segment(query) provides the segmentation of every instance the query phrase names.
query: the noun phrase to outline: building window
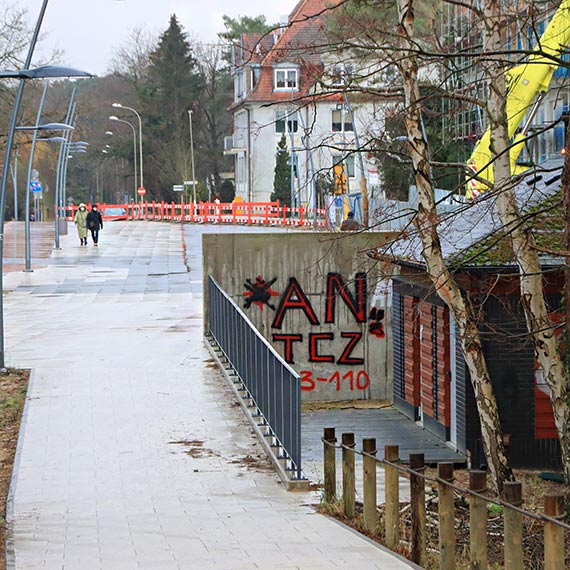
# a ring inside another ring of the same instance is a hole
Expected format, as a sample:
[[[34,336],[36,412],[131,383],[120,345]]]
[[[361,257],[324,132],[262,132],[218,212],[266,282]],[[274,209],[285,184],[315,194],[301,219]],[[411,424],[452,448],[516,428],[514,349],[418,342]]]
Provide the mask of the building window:
[[[351,132],[354,130],[350,115],[347,110],[332,110],[332,132]]]
[[[355,166],[354,155],[350,154],[350,155],[345,156],[338,154],[334,154],[336,155],[332,155],[333,167],[334,168],[340,165],[344,164],[344,168],[349,177],[351,178],[355,177]]]
[[[275,90],[296,90],[298,87],[298,70],[294,69],[275,69]]]
[[[332,85],[346,85],[352,75],[353,69],[352,65],[348,64],[337,64],[332,67],[331,74]]]
[[[298,131],[298,123],[297,112],[289,112],[282,110],[277,110],[275,113],[275,133],[294,133]]]

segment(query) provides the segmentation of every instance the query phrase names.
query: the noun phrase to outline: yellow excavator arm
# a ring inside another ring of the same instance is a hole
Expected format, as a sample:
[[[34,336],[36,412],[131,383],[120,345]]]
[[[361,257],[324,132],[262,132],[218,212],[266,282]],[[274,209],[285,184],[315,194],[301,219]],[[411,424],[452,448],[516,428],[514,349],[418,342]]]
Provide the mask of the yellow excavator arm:
[[[522,143],[539,103],[547,91],[553,75],[559,65],[558,62],[562,53],[566,51],[570,42],[570,0],[561,0],[560,5],[526,63],[514,67],[506,72],[507,90],[506,112],[508,119],[508,133],[512,141],[510,152],[511,174],[517,173],[516,163],[522,148]],[[494,181],[490,143],[490,130],[488,128],[476,145],[467,164],[472,173],[468,176],[466,192],[467,198],[475,198],[490,187]],[[529,111],[531,111],[525,125],[521,131],[517,132],[522,121]],[[485,184],[470,175],[477,175],[490,183]]]

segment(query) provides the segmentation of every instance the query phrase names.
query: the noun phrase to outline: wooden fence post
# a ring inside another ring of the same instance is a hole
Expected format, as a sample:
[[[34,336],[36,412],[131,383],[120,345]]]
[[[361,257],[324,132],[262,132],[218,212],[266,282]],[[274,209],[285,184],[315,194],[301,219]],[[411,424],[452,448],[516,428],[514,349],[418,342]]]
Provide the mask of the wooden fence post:
[[[486,501],[477,497],[470,495],[470,566],[471,570],[487,570],[488,566],[487,547],[487,505]],[[479,493],[484,493],[487,489],[486,472],[474,470],[469,473],[470,478],[469,485],[470,490]]]
[[[397,468],[391,466],[385,463],[385,536],[387,548],[394,549],[399,545],[399,476]],[[384,456],[385,460],[395,463],[399,462],[399,446],[385,446]]]
[[[377,479],[376,475],[377,463],[375,457],[369,457],[365,455],[363,458],[363,511],[365,528],[372,533],[377,527]],[[363,441],[363,452],[367,453],[373,456],[376,455],[376,438],[365,438]]]
[[[355,514],[355,459],[354,450],[355,444],[354,433],[343,433],[341,439],[343,447],[342,450],[342,462],[343,482],[342,480],[344,513],[349,518],[353,518]]]
[[[335,445],[337,441],[335,433],[335,428],[324,428],[324,444],[323,454],[324,458],[324,502],[332,502],[336,500],[336,450]]]
[[[427,565],[426,546],[426,522],[425,499],[425,481],[421,476],[411,473],[410,478],[411,506],[411,560],[423,568]],[[419,453],[415,454],[409,454],[409,463],[410,469],[422,473],[425,469],[424,454]]]
[[[504,535],[505,539],[504,548],[504,554],[505,568],[512,570],[523,570],[523,548],[522,544],[523,532],[523,527],[522,514],[507,507],[504,507]],[[522,505],[522,486],[520,482],[504,482],[504,501],[516,506]]]
[[[449,462],[438,463],[438,478],[442,480],[438,484],[438,494],[439,538],[440,560],[440,570],[455,570],[455,547],[456,543],[455,530],[455,520],[454,497],[453,489],[442,481],[453,482],[454,478],[454,472],[453,463]]]
[[[565,567],[565,537],[564,528],[559,526],[552,522],[545,521],[544,526],[544,542],[545,570],[559,570]],[[564,512],[564,496],[550,494],[544,496],[544,514],[553,518],[558,518],[563,516]]]

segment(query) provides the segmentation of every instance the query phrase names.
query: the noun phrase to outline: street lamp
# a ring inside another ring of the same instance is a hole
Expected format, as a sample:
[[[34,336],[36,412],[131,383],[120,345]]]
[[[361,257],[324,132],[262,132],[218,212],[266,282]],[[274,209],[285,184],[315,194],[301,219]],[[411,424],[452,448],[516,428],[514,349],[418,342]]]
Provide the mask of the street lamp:
[[[139,127],[139,140],[140,162],[140,187],[144,188],[143,163],[143,155],[142,132],[142,121],[140,116],[138,112],[134,109],[130,107],[124,106],[120,103],[113,103],[112,106],[116,108],[126,109],[135,113],[138,119]],[[141,204],[143,199],[141,194]]]
[[[37,131],[54,130],[70,131],[75,128],[71,126],[63,123],[50,123],[41,125],[16,127],[15,130],[22,131],[34,130],[28,166],[27,184],[26,189],[25,222],[25,272],[31,272],[31,255],[30,232],[30,190],[32,170],[34,152],[35,148],[36,140],[46,140],[61,139],[66,140],[62,137],[54,137],[46,139],[37,139]],[[47,81],[38,111],[38,119],[40,117],[47,87]]]
[[[192,116],[192,110],[188,110],[189,120],[190,137],[191,155],[192,178],[193,194],[193,202],[196,206],[196,183],[195,174],[194,151],[193,139]]]
[[[26,79],[49,77],[91,77],[89,73],[69,68],[58,68],[54,66],[41,67],[34,70],[30,68],[33,55],[47,6],[49,0],[43,0],[30,42],[23,69],[16,72],[4,72],[3,77],[19,78],[19,83],[14,102],[8,130],[5,141],[5,148],[0,185],[0,370],[5,367],[4,323],[3,300],[3,255],[6,190],[9,167],[14,135]]]
[[[135,190],[134,197],[135,203],[137,200],[137,191],[138,187],[137,180],[137,159],[136,136],[136,130],[134,126],[128,121],[121,119],[116,116],[110,116],[109,119],[113,121],[121,122],[129,125],[133,132],[133,138],[134,160],[134,174]],[[107,133],[112,133],[111,131],[107,131]],[[141,168],[141,177],[142,175],[142,166]],[[142,194],[141,196],[141,203],[142,201]],[[141,155],[141,161],[142,159],[142,153]],[[141,187],[143,186],[141,181]],[[124,186],[123,189],[124,192]]]

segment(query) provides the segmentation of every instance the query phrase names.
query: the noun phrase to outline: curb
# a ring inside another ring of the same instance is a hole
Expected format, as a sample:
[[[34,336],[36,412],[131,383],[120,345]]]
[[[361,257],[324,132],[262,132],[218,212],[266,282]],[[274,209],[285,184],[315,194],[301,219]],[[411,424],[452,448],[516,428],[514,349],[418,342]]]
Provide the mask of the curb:
[[[17,474],[19,470],[19,465],[22,453],[22,448],[25,434],[27,419],[29,411],[29,404],[35,380],[35,369],[31,369],[27,390],[18,433],[18,438],[6,504],[6,535],[5,539],[6,555],[6,570],[15,570],[15,548],[13,532],[14,512],[14,504],[17,482]]]

